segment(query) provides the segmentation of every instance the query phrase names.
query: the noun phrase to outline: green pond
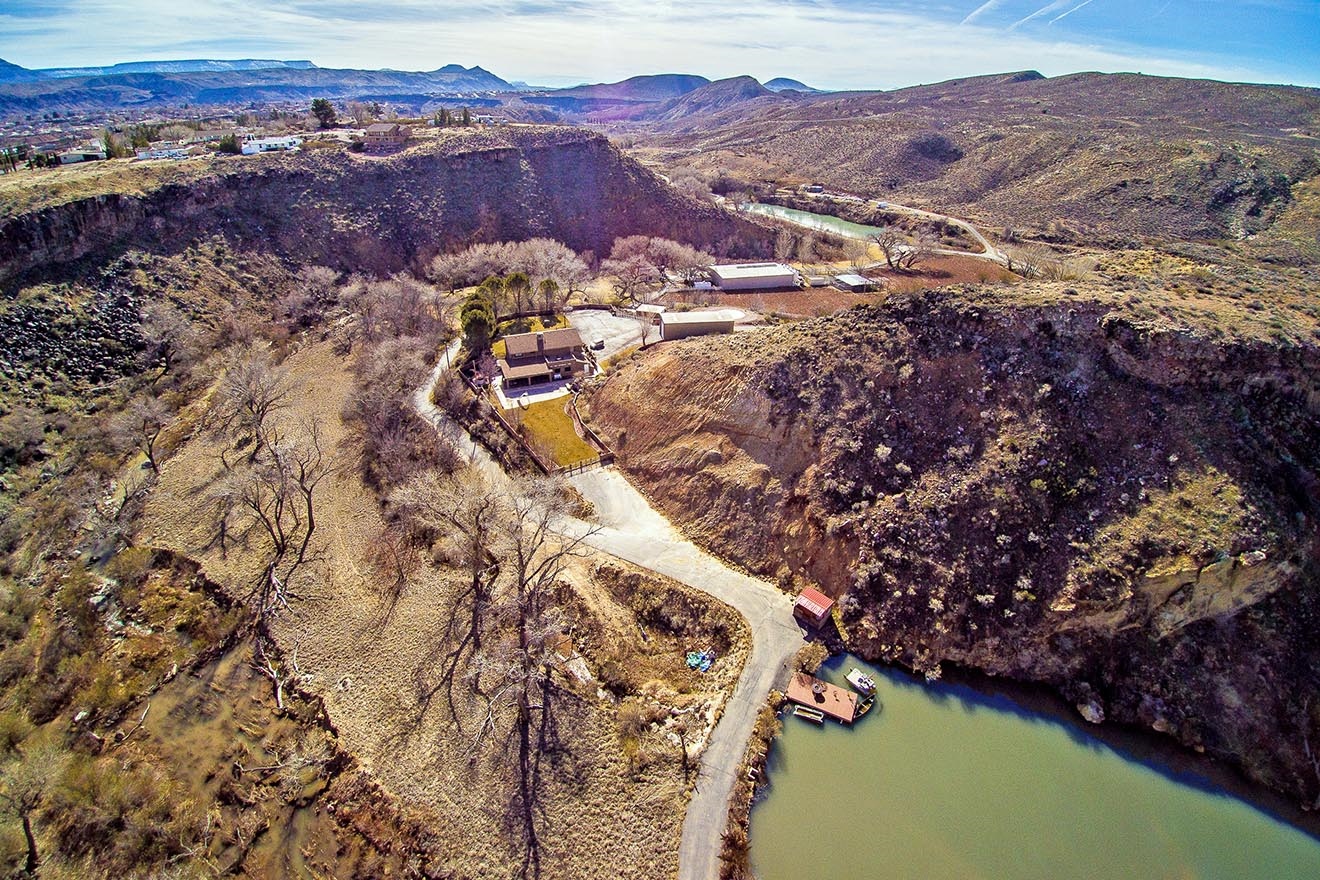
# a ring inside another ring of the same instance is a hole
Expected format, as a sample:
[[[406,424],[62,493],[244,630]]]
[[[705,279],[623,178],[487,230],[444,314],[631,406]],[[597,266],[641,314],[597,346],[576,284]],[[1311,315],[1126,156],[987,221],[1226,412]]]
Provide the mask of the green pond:
[[[812,213],[782,206],[752,202],[746,205],[745,209],[749,212],[785,220],[804,227],[836,234],[847,238],[868,239],[882,231],[880,228],[855,223],[832,216]]]
[[[858,664],[875,676],[883,711],[873,711],[850,729],[827,722],[823,728],[786,714],[783,732],[771,751],[768,792],[754,807],[751,819],[752,860],[759,880],[800,880],[804,878],[936,880],[1144,880],[1149,877],[1176,880],[1309,880],[1320,877],[1320,841],[1225,793],[1203,777],[1179,773],[1123,755],[1079,728],[1023,708],[1008,698],[985,695],[961,685],[919,683],[897,672],[876,670],[847,657],[824,666],[820,675],[843,686],[846,669]]]

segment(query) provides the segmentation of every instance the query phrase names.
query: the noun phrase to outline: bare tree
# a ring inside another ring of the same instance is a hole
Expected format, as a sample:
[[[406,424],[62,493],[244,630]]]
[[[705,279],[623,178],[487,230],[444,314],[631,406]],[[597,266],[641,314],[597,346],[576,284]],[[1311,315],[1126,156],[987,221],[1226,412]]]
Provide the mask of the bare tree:
[[[146,458],[148,466],[154,471],[159,472],[158,445],[161,435],[174,418],[174,411],[165,400],[157,396],[148,396],[135,399],[127,409],[117,415],[111,422],[111,434],[120,445],[140,451]]]
[[[912,269],[921,264],[926,262],[934,255],[937,239],[933,232],[924,231],[918,235],[915,244],[907,247],[902,256],[902,264],[905,269]]]
[[[475,741],[497,726],[500,715],[511,715],[517,751],[516,778],[510,804],[523,826],[523,862],[520,876],[540,877],[540,842],[537,818],[541,811],[541,761],[551,742],[555,716],[554,707],[559,688],[553,677],[557,664],[552,651],[567,629],[567,617],[555,601],[555,590],[569,561],[578,554],[591,531],[572,539],[556,533],[554,526],[564,512],[564,501],[552,486],[541,485],[513,494],[496,545],[508,578],[500,602],[507,630],[514,633],[491,651],[483,652],[482,670],[495,680],[486,720]]]
[[[300,425],[297,437],[273,424],[264,425],[260,447],[265,453],[229,470],[212,490],[225,521],[220,524],[222,532],[230,532],[229,517],[242,517],[237,532],[243,535],[256,533],[261,541],[264,561],[261,573],[248,598],[255,614],[259,636],[264,634],[270,616],[287,606],[292,595],[290,585],[295,572],[308,560],[310,543],[317,526],[315,493],[321,482],[331,473],[319,424],[314,420]]]
[[[0,809],[19,820],[23,831],[26,847],[23,870],[25,876],[36,877],[40,862],[32,822],[45,797],[47,791],[58,779],[67,760],[67,755],[53,745],[43,743],[29,750],[19,748],[16,758],[0,770]]]
[[[290,391],[287,371],[275,365],[268,349],[246,346],[231,351],[211,409],[220,430],[234,436],[238,446],[250,445],[249,462],[255,462],[265,446],[267,423],[272,414],[285,407]]]
[[[466,569],[469,579],[466,589],[457,595],[447,617],[446,645],[450,646],[439,665],[440,673],[435,682],[419,681],[419,694],[424,708],[441,688],[446,689],[452,719],[461,726],[454,702],[454,681],[460,665],[481,649],[487,613],[492,601],[499,567],[493,546],[498,522],[507,515],[507,497],[486,484],[476,472],[469,471],[448,475],[426,470],[390,494],[390,500],[419,524],[443,536],[447,553]]]
[[[890,269],[900,269],[900,259],[905,249],[904,239],[893,227],[885,226],[871,238],[880,248],[887,264]]]
[[[186,316],[171,304],[160,302],[152,302],[143,309],[141,320],[141,332],[145,346],[145,355],[150,363],[159,365],[162,377],[190,358],[197,339],[197,332]]]
[[[648,301],[659,285],[659,277],[655,268],[651,261],[641,254],[634,254],[622,259],[608,258],[602,264],[602,270],[612,276],[612,284],[615,294],[621,301],[634,304]]]
[[[869,255],[869,248],[865,240],[850,238],[845,241],[844,248],[851,268],[855,271],[859,271],[867,262]]]

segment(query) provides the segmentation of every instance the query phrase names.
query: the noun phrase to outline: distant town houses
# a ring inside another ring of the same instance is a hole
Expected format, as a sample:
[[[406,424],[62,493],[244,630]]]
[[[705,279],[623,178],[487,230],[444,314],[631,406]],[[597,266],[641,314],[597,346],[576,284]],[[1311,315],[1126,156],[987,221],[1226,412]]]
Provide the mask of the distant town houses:
[[[302,143],[302,138],[295,136],[284,136],[280,137],[253,138],[244,141],[240,151],[244,155],[255,155],[261,153],[294,150],[299,148]]]

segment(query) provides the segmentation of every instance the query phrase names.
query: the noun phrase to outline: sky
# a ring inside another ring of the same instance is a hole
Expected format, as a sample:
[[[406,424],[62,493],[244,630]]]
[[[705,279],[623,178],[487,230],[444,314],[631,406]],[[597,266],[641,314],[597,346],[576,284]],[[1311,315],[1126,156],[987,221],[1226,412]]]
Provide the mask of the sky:
[[[1320,86],[1320,0],[937,0],[933,2],[874,0],[454,0],[0,0],[0,58],[29,68],[104,65],[122,61],[244,57],[312,60],[317,66],[430,70],[452,63],[482,67],[508,80],[550,85],[613,81],[637,74],[680,72],[716,78],[748,74],[764,81],[781,75],[829,89],[885,89],[987,73],[1033,69],[1050,76],[1092,70]]]

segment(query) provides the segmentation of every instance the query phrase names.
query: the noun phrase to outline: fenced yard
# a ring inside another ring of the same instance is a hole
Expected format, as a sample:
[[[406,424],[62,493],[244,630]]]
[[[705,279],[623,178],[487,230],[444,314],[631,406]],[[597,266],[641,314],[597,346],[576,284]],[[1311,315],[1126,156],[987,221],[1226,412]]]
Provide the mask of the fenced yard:
[[[567,468],[597,459],[601,453],[576,432],[572,417],[565,411],[570,398],[565,397],[531,404],[504,411],[504,418],[519,431],[531,447],[544,459],[560,468]]]

